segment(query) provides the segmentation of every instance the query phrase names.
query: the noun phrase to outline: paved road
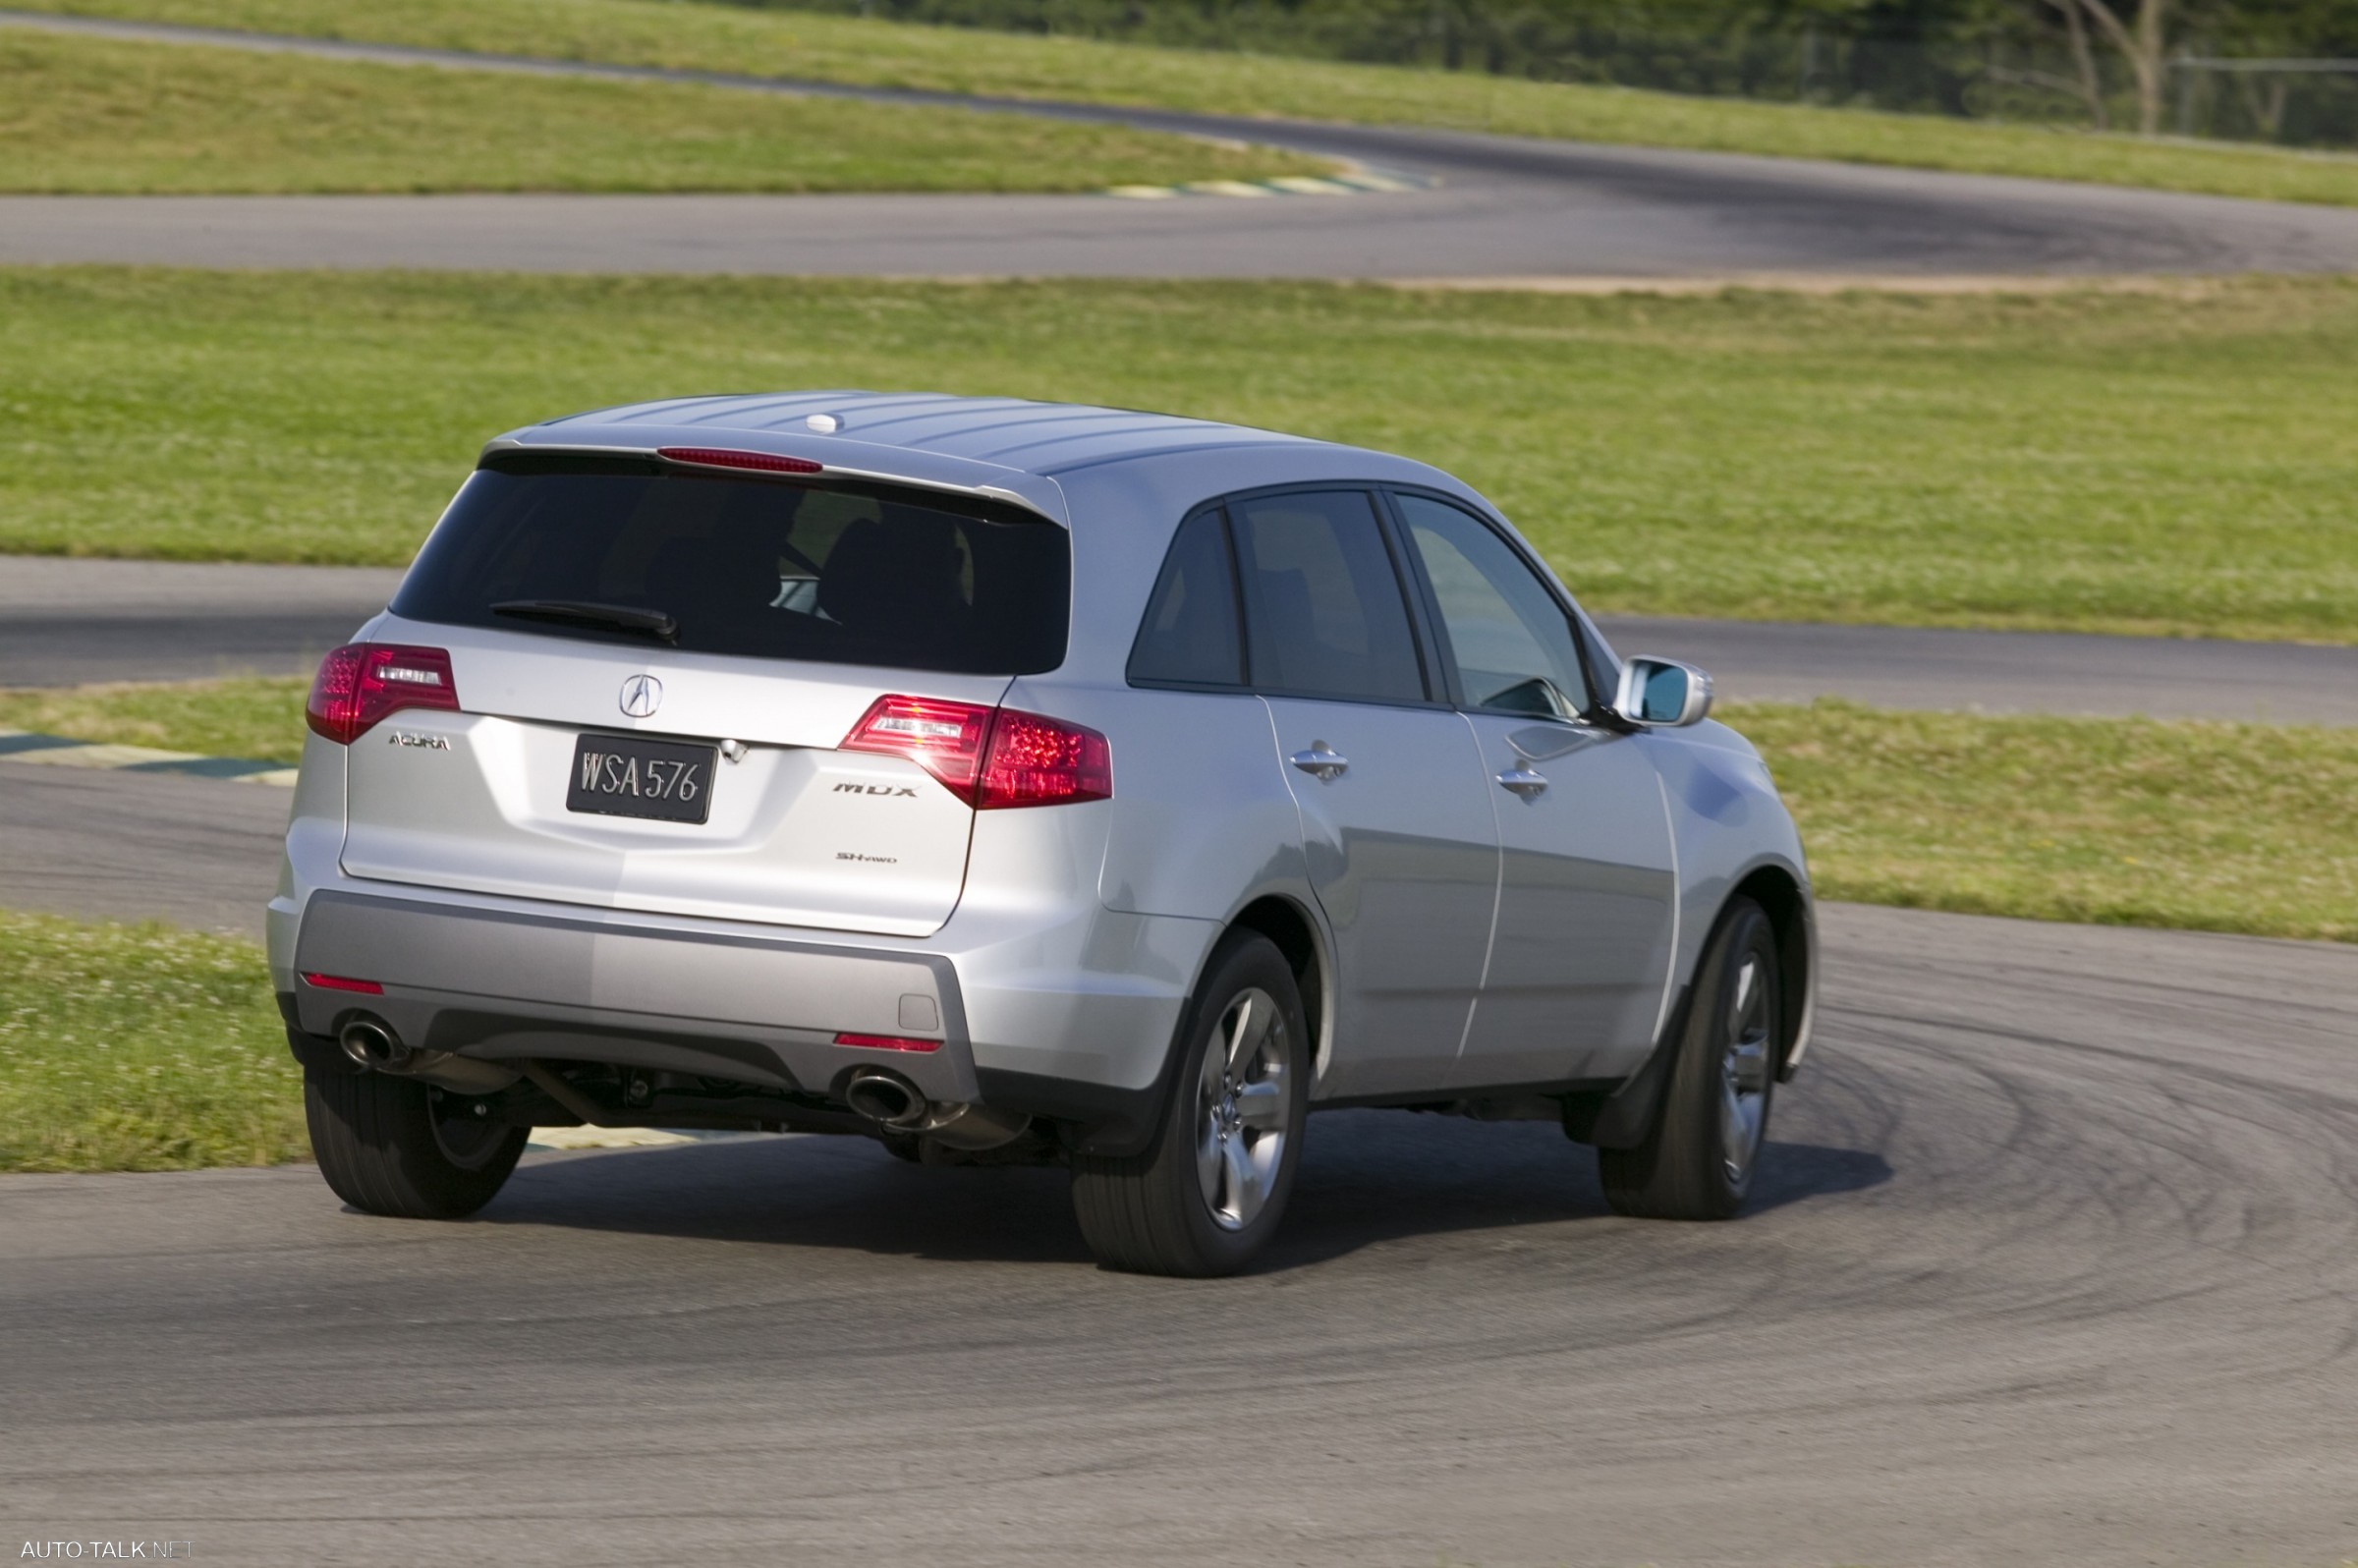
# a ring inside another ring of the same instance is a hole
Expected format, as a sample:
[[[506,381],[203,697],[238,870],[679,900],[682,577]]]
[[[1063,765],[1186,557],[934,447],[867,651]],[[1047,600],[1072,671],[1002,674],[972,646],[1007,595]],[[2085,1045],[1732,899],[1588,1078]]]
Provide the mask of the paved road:
[[[1097,196],[438,196],[0,197],[0,262],[118,261],[225,266],[436,267],[805,274],[1385,277],[1977,276],[2358,270],[2358,210],[1721,154],[1658,151],[1435,131],[1341,126],[866,89],[103,23],[0,13],[0,23],[480,69],[689,80],[772,91],[816,92],[1062,116],[1286,145],[1442,180],[1440,190],[1385,196],[1130,202]]]
[[[1643,618],[1606,618],[1604,629],[1620,650],[1685,657],[1712,671],[1728,698],[1799,700],[1829,694],[1890,706],[2109,714],[2128,713],[2358,725],[2358,647]],[[399,571],[0,557],[0,686],[65,685],[106,680],[197,678],[237,670],[302,674],[385,602],[399,579]]]
[[[271,896],[292,796],[286,788],[179,776],[78,769],[0,760],[0,906],[96,920],[163,920],[182,925],[261,939],[264,905]]]
[[[240,564],[91,560],[31,556],[0,556],[0,686],[57,686],[108,681],[198,679],[231,672],[309,673],[323,653],[345,641],[355,627],[383,606],[402,576],[399,570]]]
[[[2358,1076],[2347,1020],[2358,1010],[2358,951],[1841,908],[1828,911],[1829,999],[1817,1068],[1782,1099],[1756,1211],[1730,1226],[1649,1225],[1606,1215],[1586,1155],[1542,1124],[1479,1126],[1396,1113],[1342,1113],[1313,1122],[1301,1197],[1266,1269],[1242,1280],[1187,1285],[1099,1274],[1087,1263],[1055,1172],[916,1170],[855,1140],[780,1139],[629,1153],[536,1156],[478,1223],[426,1226],[344,1213],[309,1171],[1,1179],[0,1528],[25,1539],[163,1536],[194,1540],[197,1560],[275,1563],[789,1561],[1011,1564],[1289,1563],[2337,1562],[2358,1549]]]

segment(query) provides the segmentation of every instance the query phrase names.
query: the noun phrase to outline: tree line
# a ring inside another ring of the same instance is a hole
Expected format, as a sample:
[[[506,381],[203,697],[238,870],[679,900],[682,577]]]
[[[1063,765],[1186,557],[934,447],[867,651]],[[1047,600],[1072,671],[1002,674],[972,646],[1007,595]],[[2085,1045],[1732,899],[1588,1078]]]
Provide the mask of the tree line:
[[[2169,130],[2174,90],[2181,117],[2201,91],[2205,125],[2278,139],[2303,129],[2286,124],[2295,74],[2182,66],[2183,59],[2358,57],[2358,0],[742,0],[738,3],[868,15],[898,20],[1529,77],[2015,118],[2075,119],[2100,129]],[[2330,92],[2321,98],[2326,120],[2290,140],[2348,140],[2342,119],[2358,122],[2358,78],[2311,78],[2310,85],[2352,88],[2340,113]]]

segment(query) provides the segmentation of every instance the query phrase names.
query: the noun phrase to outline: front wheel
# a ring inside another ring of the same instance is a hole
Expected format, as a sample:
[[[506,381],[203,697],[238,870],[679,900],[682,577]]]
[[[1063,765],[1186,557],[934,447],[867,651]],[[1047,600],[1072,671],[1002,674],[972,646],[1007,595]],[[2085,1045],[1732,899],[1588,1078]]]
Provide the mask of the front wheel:
[[[365,1212],[392,1217],[453,1219],[473,1214],[496,1196],[516,1165],[531,1133],[475,1114],[480,1103],[420,1082],[376,1073],[306,1067],[306,1111],[311,1146],[322,1176],[340,1199]]]
[[[1655,1126],[1644,1142],[1629,1149],[1599,1148],[1600,1170],[1607,1203],[1618,1213],[1640,1217],[1704,1220],[1732,1218],[1748,1195],[1763,1147],[1773,1089],[1779,1008],[1779,970],[1773,929],[1764,912],[1749,899],[1736,899],[1727,907],[1703,958],[1684,1029],[1670,1048],[1676,1052]]]
[[[1076,1217],[1099,1262],[1118,1270],[1194,1277],[1224,1275],[1241,1268],[1274,1232],[1291,1192],[1305,1121],[1311,1047],[1305,1014],[1292,969],[1274,944],[1254,932],[1238,932],[1225,939],[1212,958],[1191,1013],[1177,1080],[1158,1139],[1146,1154],[1128,1157],[1075,1156],[1072,1187]]]

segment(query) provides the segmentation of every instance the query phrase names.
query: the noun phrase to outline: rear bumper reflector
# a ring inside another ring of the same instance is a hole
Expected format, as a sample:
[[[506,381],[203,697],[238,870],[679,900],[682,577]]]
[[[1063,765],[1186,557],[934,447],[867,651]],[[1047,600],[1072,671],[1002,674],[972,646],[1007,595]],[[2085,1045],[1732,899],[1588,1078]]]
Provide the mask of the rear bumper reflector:
[[[370,980],[308,972],[301,975],[303,980],[313,987],[372,995],[383,995],[383,987],[381,983]]]
[[[838,1033],[834,1037],[834,1044],[841,1046],[928,1053],[938,1050],[944,1042],[940,1039],[850,1033]]]

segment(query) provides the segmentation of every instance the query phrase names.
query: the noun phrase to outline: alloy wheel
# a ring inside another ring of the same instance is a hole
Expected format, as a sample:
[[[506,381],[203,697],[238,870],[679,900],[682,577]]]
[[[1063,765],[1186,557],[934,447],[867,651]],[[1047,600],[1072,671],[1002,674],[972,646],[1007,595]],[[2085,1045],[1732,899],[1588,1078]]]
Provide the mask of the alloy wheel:
[[[1721,1153],[1726,1180],[1740,1190],[1749,1178],[1763,1140],[1769,1084],[1770,1041],[1774,1016],[1772,989],[1763,956],[1755,951],[1744,952],[1733,982],[1722,1056],[1719,1111]]]
[[[1199,1080],[1196,1136],[1198,1184],[1212,1218],[1223,1230],[1241,1230],[1256,1220],[1274,1191],[1282,1166],[1289,1108],[1287,1025],[1273,997],[1256,986],[1235,995],[1221,1014],[1212,1039],[1207,1043]]]

